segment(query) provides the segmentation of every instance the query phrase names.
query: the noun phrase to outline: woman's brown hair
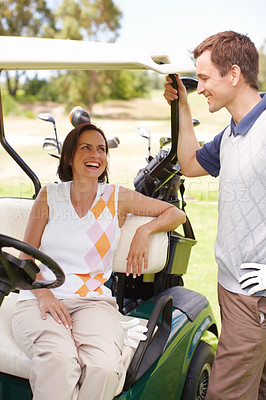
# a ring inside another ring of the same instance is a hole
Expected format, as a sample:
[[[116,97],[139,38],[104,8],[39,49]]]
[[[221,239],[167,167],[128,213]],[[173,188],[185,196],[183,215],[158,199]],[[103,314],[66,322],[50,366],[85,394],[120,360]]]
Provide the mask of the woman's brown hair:
[[[69,132],[64,141],[59,165],[57,170],[60,180],[64,182],[71,181],[73,178],[73,174],[71,165],[70,165],[73,159],[77,146],[80,135],[85,131],[95,130],[101,134],[104,139],[106,148],[106,153],[108,156],[108,145],[107,140],[104,133],[101,129],[90,123],[85,123],[79,125]],[[98,179],[99,182],[103,182],[108,181],[108,166],[107,164],[104,171]]]

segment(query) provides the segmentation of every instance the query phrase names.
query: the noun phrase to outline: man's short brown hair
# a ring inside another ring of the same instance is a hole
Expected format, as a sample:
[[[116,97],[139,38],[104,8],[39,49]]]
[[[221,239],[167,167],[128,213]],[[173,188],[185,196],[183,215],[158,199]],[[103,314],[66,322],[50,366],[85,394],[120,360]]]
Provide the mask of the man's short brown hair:
[[[231,67],[231,66],[235,65],[239,66],[246,82],[248,84],[254,89],[259,90],[258,84],[259,62],[259,54],[253,42],[245,35],[231,31],[224,31],[211,36],[206,39],[195,48],[193,52],[194,58],[196,59],[204,52],[208,50],[211,51],[211,60],[218,69],[222,77],[226,75]]]

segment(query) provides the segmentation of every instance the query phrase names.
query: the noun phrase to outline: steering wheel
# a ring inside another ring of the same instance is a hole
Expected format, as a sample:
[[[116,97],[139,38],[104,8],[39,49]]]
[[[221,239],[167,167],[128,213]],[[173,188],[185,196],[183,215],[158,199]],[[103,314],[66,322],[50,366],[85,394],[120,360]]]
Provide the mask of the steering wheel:
[[[0,234],[0,294],[7,295],[13,290],[18,289],[30,290],[42,288],[55,288],[60,286],[64,283],[65,279],[64,273],[58,264],[48,256],[37,249],[21,241],[5,235]],[[23,252],[46,265],[55,275],[55,281],[45,281],[35,280],[37,274],[40,270],[39,268],[32,259],[22,260],[7,253],[2,251],[2,247],[11,247]]]

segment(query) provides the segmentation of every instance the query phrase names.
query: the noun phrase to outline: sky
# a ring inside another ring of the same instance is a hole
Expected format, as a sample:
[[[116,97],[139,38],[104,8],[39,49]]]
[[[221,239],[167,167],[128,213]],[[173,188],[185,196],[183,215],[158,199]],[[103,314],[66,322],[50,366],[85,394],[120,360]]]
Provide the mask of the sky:
[[[152,48],[158,48],[173,49],[175,45],[181,45],[188,50],[192,50],[198,44],[207,37],[220,31],[233,30],[248,35],[258,48],[263,45],[266,35],[266,0],[153,0],[114,0],[121,10],[123,14],[121,25],[120,36],[117,41],[121,43],[127,43]]]

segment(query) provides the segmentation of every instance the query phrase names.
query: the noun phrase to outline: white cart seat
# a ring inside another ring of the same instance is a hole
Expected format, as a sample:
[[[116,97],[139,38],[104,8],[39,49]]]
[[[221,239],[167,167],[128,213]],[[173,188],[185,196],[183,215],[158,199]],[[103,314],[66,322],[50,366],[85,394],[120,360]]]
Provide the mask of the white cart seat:
[[[31,361],[15,342],[12,333],[11,320],[12,314],[18,295],[15,293],[11,293],[4,300],[0,309],[0,372],[28,379],[30,374]],[[33,202],[33,200],[27,199],[20,199],[0,198],[0,216],[1,224],[0,233],[22,240]],[[142,225],[150,221],[153,218],[132,215],[128,215],[125,223],[122,228],[120,242],[114,258],[113,269],[116,272],[125,272],[126,268],[126,260],[131,241],[138,226]],[[157,233],[150,236],[149,265],[146,273],[153,274],[162,270],[166,262],[167,257],[168,237],[166,233]],[[123,360],[125,368],[125,374],[136,349],[124,345],[123,352]],[[16,256],[19,254],[16,250],[9,248],[7,251]],[[117,393],[121,393],[124,379],[122,379]],[[141,324],[146,324],[147,320],[142,320]]]

